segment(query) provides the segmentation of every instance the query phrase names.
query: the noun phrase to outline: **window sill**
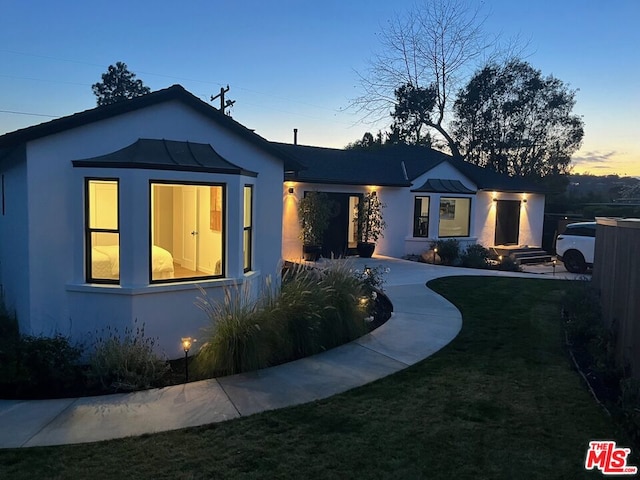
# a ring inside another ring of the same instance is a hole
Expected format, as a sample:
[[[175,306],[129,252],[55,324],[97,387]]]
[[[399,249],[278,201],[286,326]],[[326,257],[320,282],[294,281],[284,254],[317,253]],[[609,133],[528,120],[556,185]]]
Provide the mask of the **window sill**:
[[[244,274],[242,278],[229,278],[211,279],[196,281],[153,284],[136,287],[123,287],[119,285],[107,284],[92,284],[88,283],[78,284],[66,284],[66,290],[70,292],[95,293],[133,296],[138,295],[156,294],[165,292],[188,291],[190,290],[197,291],[199,287],[206,289],[209,288],[219,288],[241,284],[245,281],[260,275],[260,271],[251,271]]]

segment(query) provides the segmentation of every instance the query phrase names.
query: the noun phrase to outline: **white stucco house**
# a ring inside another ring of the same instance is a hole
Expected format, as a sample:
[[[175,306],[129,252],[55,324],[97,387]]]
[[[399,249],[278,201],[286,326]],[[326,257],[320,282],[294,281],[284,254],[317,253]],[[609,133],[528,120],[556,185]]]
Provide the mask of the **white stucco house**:
[[[199,337],[207,319],[194,303],[202,286],[212,298],[221,298],[223,285],[251,283],[255,290],[265,276],[278,274],[282,248],[282,185],[284,172],[300,169],[298,163],[273,145],[177,85],[135,99],[100,107],[0,136],[0,284],[6,306],[16,312],[22,333],[38,335],[64,334],[73,340],[91,343],[91,334],[109,325],[122,331],[136,320],[171,358],[180,355],[180,337]]]
[[[396,257],[425,252],[435,240],[453,238],[458,240],[462,248],[475,242],[490,247],[541,246],[543,226],[545,197],[539,188],[520,178],[509,177],[465,162],[431,149],[422,147],[389,147],[374,151],[332,149],[279,143],[277,148],[299,160],[307,168],[287,173],[283,189],[284,203],[283,258],[292,260],[301,258],[302,246],[299,237],[300,228],[297,213],[297,202],[309,191],[325,192],[334,203],[335,213],[323,242],[323,256],[340,255],[353,251],[357,241],[353,223],[354,207],[364,193],[375,191],[386,207],[382,214],[387,225],[383,238],[378,240],[376,250],[378,254]]]
[[[266,276],[279,276],[281,259],[298,260],[302,257],[297,202],[311,189],[328,193],[336,208],[324,242],[325,256],[348,254],[354,245],[353,210],[363,193],[374,190],[387,205],[384,215],[387,226],[384,237],[378,241],[377,253],[397,257],[426,250],[434,239],[455,238],[466,244],[477,242],[486,245],[541,245],[544,205],[544,195],[520,179],[505,177],[426,148],[384,149],[378,152],[349,151],[269,142],[177,85],[134,99],[93,109],[0,136],[0,292],[7,308],[16,312],[22,334],[51,335],[59,333],[90,346],[93,336],[109,326],[122,332],[136,321],[169,357],[181,355],[180,338],[200,337],[207,320],[195,303],[202,287],[214,300],[222,298],[224,286],[247,284],[255,296]]]

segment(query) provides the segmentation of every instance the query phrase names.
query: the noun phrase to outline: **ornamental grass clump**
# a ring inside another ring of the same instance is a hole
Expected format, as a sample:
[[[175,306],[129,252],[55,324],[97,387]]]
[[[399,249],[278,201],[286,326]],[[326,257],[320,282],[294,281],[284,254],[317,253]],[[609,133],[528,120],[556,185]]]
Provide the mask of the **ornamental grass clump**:
[[[198,352],[195,359],[196,373],[206,377],[221,375],[227,375],[259,369],[268,366],[269,354],[269,345],[267,339],[267,326],[262,313],[257,302],[253,301],[249,284],[245,283],[240,288],[236,285],[224,288],[224,298],[222,302],[212,301],[203,289],[196,303],[209,318],[210,324],[204,333],[207,339]]]
[[[162,380],[170,368],[167,361],[154,352],[156,340],[145,335],[145,325],[138,326],[136,320],[133,327],[126,327],[122,334],[115,328],[107,327],[95,340],[92,353],[89,360],[90,370],[88,375],[91,380],[98,383],[104,389],[110,391],[132,391],[162,386]]]
[[[347,262],[332,262],[328,267],[320,271],[320,285],[323,289],[326,303],[331,308],[324,308],[321,325],[321,337],[320,342],[323,349],[328,349],[343,344],[361,336],[367,332],[367,326],[365,321],[366,311],[361,301],[365,300],[369,304],[366,289],[361,280],[354,275],[352,270]]]
[[[196,367],[199,374],[206,377],[231,374],[254,370],[315,354],[355,339],[367,331],[365,320],[366,312],[358,305],[363,294],[362,282],[354,277],[347,265],[336,262],[323,269],[315,269],[297,265],[286,271],[279,285],[267,280],[258,300],[253,300],[249,286],[226,288],[223,302],[211,301],[204,290],[196,302],[209,318],[210,324],[206,333],[207,340],[196,356]]]

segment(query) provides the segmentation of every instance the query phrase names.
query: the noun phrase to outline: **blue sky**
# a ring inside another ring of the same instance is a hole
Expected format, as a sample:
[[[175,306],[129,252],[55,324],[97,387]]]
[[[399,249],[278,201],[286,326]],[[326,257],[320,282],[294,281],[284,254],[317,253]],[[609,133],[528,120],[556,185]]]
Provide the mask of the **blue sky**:
[[[299,143],[339,148],[382,126],[365,124],[347,106],[360,92],[357,71],[364,72],[369,58],[378,50],[380,30],[393,15],[410,9],[416,2],[403,0],[386,1],[372,0],[305,2],[300,0],[220,2],[216,0],[172,2],[124,1],[96,2],[92,0],[55,2],[0,0],[3,22],[0,32],[0,134],[96,106],[91,87],[109,65],[122,60],[153,90],[179,83],[204,101],[228,84],[232,87],[227,97],[236,101],[232,111],[233,118],[270,140],[292,142],[292,128],[299,128]],[[575,112],[583,116],[585,124],[583,147],[574,157],[575,171],[602,174],[616,173],[640,176],[640,2],[636,0],[563,0],[528,2],[516,0],[471,0],[488,14],[485,30],[509,38],[518,35],[528,43],[526,60],[545,74],[552,74],[578,90]]]

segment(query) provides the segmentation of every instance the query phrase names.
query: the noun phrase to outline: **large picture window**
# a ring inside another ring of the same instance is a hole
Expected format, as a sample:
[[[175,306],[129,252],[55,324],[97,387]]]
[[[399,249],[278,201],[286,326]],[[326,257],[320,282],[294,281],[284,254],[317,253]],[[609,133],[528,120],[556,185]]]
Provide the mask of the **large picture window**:
[[[225,186],[219,185],[179,184],[151,182],[151,240],[150,277],[152,282],[165,281],[173,279],[193,279],[224,276]]]
[[[439,223],[439,237],[464,237],[469,236],[470,222],[470,210],[471,198],[448,198],[442,197],[440,200]]]
[[[429,233],[429,197],[415,197],[414,206],[414,220],[413,237],[428,237]]]
[[[244,188],[244,204],[243,227],[243,262],[244,272],[250,271],[252,267],[252,232],[253,210],[253,187],[247,184]]]
[[[86,179],[86,219],[85,223],[86,247],[86,274],[88,282],[105,283],[119,283],[120,275],[119,263],[120,257],[119,246],[118,181],[114,179]]]

